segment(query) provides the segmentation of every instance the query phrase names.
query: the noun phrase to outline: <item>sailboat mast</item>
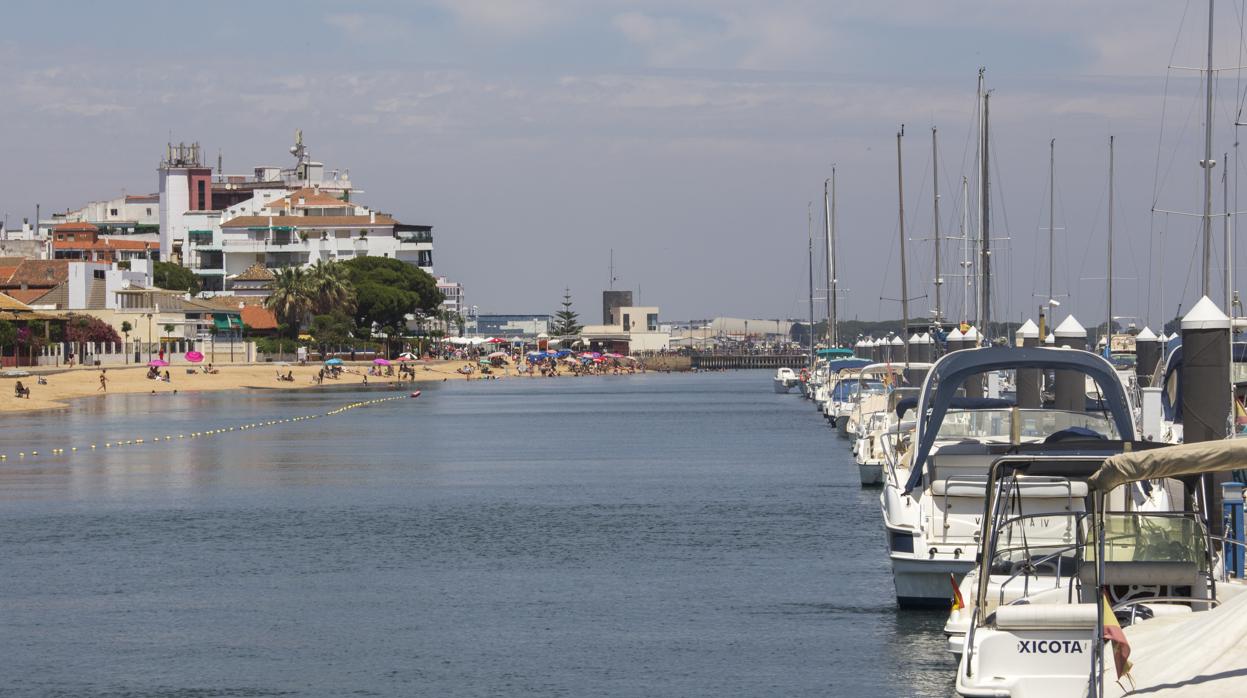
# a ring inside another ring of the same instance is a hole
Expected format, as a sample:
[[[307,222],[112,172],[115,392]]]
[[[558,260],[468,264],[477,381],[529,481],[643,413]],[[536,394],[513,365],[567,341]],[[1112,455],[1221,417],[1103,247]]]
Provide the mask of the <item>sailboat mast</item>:
[[[808,231],[809,239],[808,245],[809,273],[808,299],[809,303],[809,326],[808,341],[809,363],[812,367],[814,360],[814,251],[812,217],[812,201],[807,206]]]
[[[1204,197],[1202,251],[1202,296],[1210,296],[1211,231],[1212,219],[1212,169],[1216,164],[1212,157],[1213,82],[1213,40],[1214,0],[1209,0],[1208,13],[1207,64],[1205,90],[1205,158],[1200,164],[1204,171]]]
[[[900,269],[903,342],[908,342],[909,334],[909,321],[905,240],[903,188],[902,151],[902,141],[904,130],[903,124],[897,134],[897,155],[898,189],[900,252]]]
[[[833,347],[838,345],[838,295],[837,290],[838,282],[836,252],[836,226],[837,222],[836,193],[836,169],[833,165],[831,180],[830,244],[831,276],[829,293],[831,297],[830,333]]]
[[[1111,354],[1112,348],[1111,344],[1114,324],[1113,311],[1113,239],[1114,207],[1114,145],[1115,137],[1110,134],[1109,143],[1109,179],[1108,194],[1107,239],[1107,313],[1106,340],[1106,352]]]
[[[984,123],[983,111],[984,99],[985,67],[980,67],[978,73],[976,96],[977,123],[976,128],[976,171],[976,201],[981,209],[984,196],[982,175],[984,155],[982,148]],[[982,321],[982,312],[979,294],[979,288],[981,284],[981,274],[975,274],[975,311],[974,324],[981,325]],[[976,243],[981,245],[984,229],[984,222],[980,214],[976,223]]]
[[[1232,246],[1230,240],[1230,217],[1228,185],[1228,153],[1223,153],[1223,169],[1222,173],[1223,185],[1223,207],[1224,211],[1223,224],[1224,257],[1223,276],[1223,287],[1227,312],[1232,315],[1232,294],[1230,284],[1230,272],[1232,256]]]
[[[939,177],[937,139],[937,129],[932,126],[933,195],[934,221],[934,286],[935,300],[934,319],[937,325],[941,322],[942,317],[941,300],[941,289],[942,281],[940,271],[940,214],[939,205],[940,201],[938,181]]]
[[[1054,173],[1055,169],[1055,137],[1050,142],[1050,183],[1049,212],[1049,246],[1048,293],[1049,317],[1051,322],[1052,308],[1052,303],[1055,298],[1054,281],[1055,243],[1054,193],[1055,179]]]
[[[824,201],[826,265],[827,293],[826,305],[827,327],[826,334],[829,346],[835,346],[835,335],[833,319],[833,302],[832,281],[834,277],[833,247],[832,243],[830,201],[829,190],[830,178],[824,180]]]
[[[971,279],[971,265],[968,217],[968,178],[963,175],[962,180],[962,211],[961,234],[963,258],[962,267],[964,277],[963,292],[962,318],[963,323],[969,319]]]
[[[990,207],[989,168],[989,107],[990,91],[983,94],[982,169],[981,173],[982,207],[980,224],[982,232],[981,242],[982,300],[980,307],[980,334],[989,344],[991,339],[990,327],[991,308],[990,225],[989,221]]]

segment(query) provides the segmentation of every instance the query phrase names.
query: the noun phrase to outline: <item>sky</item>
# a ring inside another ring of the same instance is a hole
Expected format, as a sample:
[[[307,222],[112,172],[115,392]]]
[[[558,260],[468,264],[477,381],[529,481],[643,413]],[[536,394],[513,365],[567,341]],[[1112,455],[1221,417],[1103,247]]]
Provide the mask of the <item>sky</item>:
[[[821,241],[823,185],[835,165],[841,318],[899,318],[900,294],[896,135],[903,123],[904,197],[911,317],[928,317],[933,304],[931,128],[938,127],[942,235],[957,236],[961,220],[961,177],[974,177],[975,76],[982,65],[991,91],[991,215],[996,320],[1029,317],[1048,295],[1048,143],[1056,138],[1055,296],[1087,326],[1106,315],[1108,138],[1115,137],[1114,315],[1155,326],[1192,305],[1200,293],[1199,218],[1151,211],[1202,211],[1202,104],[1200,78],[1208,21],[1206,4],[1127,0],[1022,2],[607,0],[450,0],[254,3],[222,1],[210,5],[160,2],[4,4],[0,20],[9,30],[0,42],[0,208],[13,226],[41,204],[43,213],[157,188],[156,168],[166,141],[199,141],[214,163],[219,151],[226,172],[248,172],[257,164],[289,165],[293,131],[300,127],[314,159],[349,170],[365,204],[410,223],[434,225],[436,272],[463,283],[468,303],[483,313],[553,313],[567,287],[583,319],[595,321],[613,250],[616,288],[633,289],[638,304],[661,306],[663,321],[711,317],[806,318],[810,209]],[[1221,2],[1215,20],[1215,210],[1222,210],[1220,153],[1232,151],[1242,92],[1242,3]],[[945,314],[962,315],[959,242],[947,240],[941,256]],[[1214,293],[1222,299],[1222,216],[1215,220]],[[1230,163],[1230,199],[1241,170]]]

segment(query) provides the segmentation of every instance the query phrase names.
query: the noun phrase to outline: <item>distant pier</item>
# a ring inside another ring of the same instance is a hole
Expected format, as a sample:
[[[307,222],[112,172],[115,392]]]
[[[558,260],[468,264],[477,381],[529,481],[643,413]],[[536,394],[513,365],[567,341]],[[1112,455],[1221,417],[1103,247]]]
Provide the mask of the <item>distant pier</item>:
[[[767,355],[743,354],[739,355],[727,354],[693,354],[691,358],[691,368],[699,370],[704,369],[774,369],[782,367],[799,368],[804,366],[808,362],[805,356],[791,354]]]

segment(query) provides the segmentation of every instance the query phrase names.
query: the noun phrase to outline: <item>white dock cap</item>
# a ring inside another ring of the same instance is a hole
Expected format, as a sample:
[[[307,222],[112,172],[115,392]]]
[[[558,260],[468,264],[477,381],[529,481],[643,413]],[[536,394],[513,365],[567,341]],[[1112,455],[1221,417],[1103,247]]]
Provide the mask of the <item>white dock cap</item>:
[[[913,344],[918,344],[923,343],[922,338],[918,333],[913,333],[909,339],[908,343],[912,345]]]
[[[857,342],[855,343],[854,347],[862,347],[866,346],[866,340],[863,338],[859,338]]]
[[[1016,337],[1025,339],[1038,338],[1039,336],[1039,328],[1032,320],[1029,319],[1016,331]]]
[[[1053,333],[1049,332],[1049,334],[1044,338],[1044,344],[1055,345],[1056,339]]]
[[[1055,336],[1063,338],[1068,337],[1075,337],[1082,338],[1085,343],[1086,335],[1086,330],[1076,319],[1072,314],[1056,327],[1054,332]]]
[[[964,334],[963,337],[964,340],[969,340],[973,341],[977,343],[981,338],[979,331],[975,327],[971,326]]]
[[[1151,331],[1149,327],[1145,326],[1135,337],[1136,341],[1161,341],[1161,338],[1159,338]]]
[[[929,333],[923,333],[919,335],[918,342],[924,344],[934,344],[934,340]]]
[[[891,346],[902,346],[906,343],[898,335],[891,340]]]
[[[959,328],[954,328],[947,336],[947,341],[961,341],[964,335]]]
[[[1181,321],[1181,330],[1230,329],[1230,320],[1209,297],[1203,296]]]

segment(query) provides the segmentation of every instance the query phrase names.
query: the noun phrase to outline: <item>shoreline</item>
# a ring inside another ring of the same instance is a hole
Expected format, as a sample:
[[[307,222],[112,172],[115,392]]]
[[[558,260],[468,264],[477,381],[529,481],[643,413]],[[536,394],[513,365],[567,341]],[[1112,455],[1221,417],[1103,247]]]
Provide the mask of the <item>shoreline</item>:
[[[423,383],[466,379],[457,370],[468,362],[456,360],[417,364],[415,379],[367,375],[369,362],[346,363],[341,378],[325,380],[321,385],[313,380],[322,365],[283,365],[276,363],[215,365],[216,374],[188,374],[186,365],[168,366],[171,380],[167,383],[146,378],[147,366],[111,367],[79,367],[48,370],[34,367],[26,377],[0,377],[0,415],[49,411],[69,408],[69,401],[111,394],[139,394],[213,392],[236,390],[253,390],[298,391],[310,388],[362,386],[365,382],[368,386]],[[509,367],[491,374],[492,379],[512,379],[520,377]],[[17,381],[30,390],[30,398],[18,398],[13,395]],[[277,381],[278,372],[293,374],[294,382]],[[102,369],[107,379],[107,391],[98,389]],[[486,379],[476,372],[469,380]],[[42,376],[48,384],[37,383]],[[203,366],[194,366],[199,372]]]

